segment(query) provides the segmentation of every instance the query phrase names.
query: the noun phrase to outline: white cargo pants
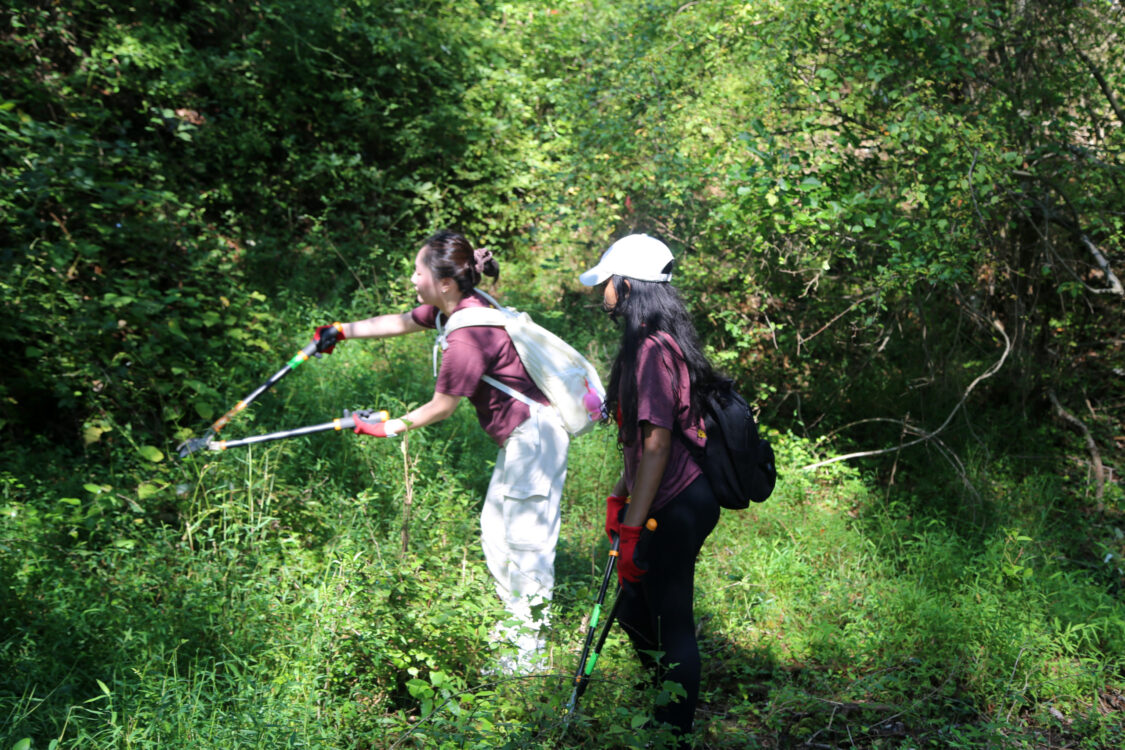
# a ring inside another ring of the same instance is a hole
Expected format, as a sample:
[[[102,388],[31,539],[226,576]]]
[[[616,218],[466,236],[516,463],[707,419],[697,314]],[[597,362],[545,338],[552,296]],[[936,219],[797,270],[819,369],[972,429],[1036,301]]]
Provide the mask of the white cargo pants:
[[[494,579],[497,593],[509,613],[534,632],[547,623],[547,604],[552,597],[555,551],[560,529],[560,500],[566,475],[569,436],[554,409],[543,407],[532,410],[532,415],[513,431],[500,450],[486,496],[481,518],[482,544],[485,560]]]

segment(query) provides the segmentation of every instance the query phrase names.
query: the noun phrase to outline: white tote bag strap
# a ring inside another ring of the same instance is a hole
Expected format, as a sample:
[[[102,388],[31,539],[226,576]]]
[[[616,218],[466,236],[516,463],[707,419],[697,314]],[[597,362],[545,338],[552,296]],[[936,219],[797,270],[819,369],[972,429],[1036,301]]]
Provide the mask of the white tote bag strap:
[[[502,305],[493,297],[479,288],[475,288],[474,291],[486,300],[494,307],[499,310],[506,312],[509,310]]]
[[[433,376],[437,378],[439,353],[445,351],[448,347],[448,335],[458,328],[477,325],[504,327],[511,318],[516,317],[516,313],[500,305],[496,300],[486,293],[476,289],[475,291],[496,307],[496,309],[475,307],[465,308],[458,311],[456,324],[453,320],[453,316],[449,317],[443,326],[444,313],[437,312],[435,319],[435,326],[437,333],[432,353]],[[471,318],[478,318],[474,322]]]
[[[534,412],[543,405],[524,394],[519,392],[490,376],[486,375],[481,379],[509,396],[521,402],[528,406]]]
[[[527,405],[533,412],[542,407],[540,403],[494,378],[485,374],[481,379],[510,397]],[[442,321],[443,314],[438,311],[435,321],[437,335],[433,349],[432,358],[434,377],[438,375],[438,361],[439,351],[444,351],[448,346],[447,336],[450,332],[447,325],[443,326]],[[492,297],[478,288],[477,292],[506,317],[513,315],[511,311],[501,305]],[[477,323],[485,325],[503,326],[503,322],[491,316],[488,323]],[[481,308],[468,308],[472,310]]]
[[[435,321],[435,325],[437,333],[432,352],[432,358],[433,376],[436,378],[438,374],[438,365],[439,351],[444,351],[448,346],[446,339],[446,333],[442,324],[442,314],[440,311],[436,314]]]

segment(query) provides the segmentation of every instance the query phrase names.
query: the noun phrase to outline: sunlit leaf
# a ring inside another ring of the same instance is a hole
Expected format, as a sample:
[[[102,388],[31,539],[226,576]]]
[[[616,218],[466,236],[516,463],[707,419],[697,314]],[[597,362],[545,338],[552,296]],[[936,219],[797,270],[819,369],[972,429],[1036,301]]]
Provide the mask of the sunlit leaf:
[[[154,446],[146,445],[138,448],[138,451],[142,457],[152,462],[161,462],[164,458],[164,454]]]

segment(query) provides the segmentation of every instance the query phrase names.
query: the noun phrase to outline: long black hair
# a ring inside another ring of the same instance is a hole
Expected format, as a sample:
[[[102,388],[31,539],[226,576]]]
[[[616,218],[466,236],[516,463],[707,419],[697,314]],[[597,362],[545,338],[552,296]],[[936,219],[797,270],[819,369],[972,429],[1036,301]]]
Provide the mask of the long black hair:
[[[442,230],[432,235],[423,243],[424,261],[433,273],[435,279],[453,279],[462,295],[469,295],[480,282],[482,273],[494,278],[499,277],[499,265],[489,252],[483,262],[479,260],[471,242],[462,234],[448,230]]]
[[[694,419],[703,413],[702,403],[705,395],[730,384],[730,380],[713,367],[702,351],[697,333],[682,298],[670,283],[626,279],[615,275],[609,281],[617,293],[617,303],[610,312],[611,317],[623,327],[620,347],[611,371],[606,400],[610,415],[620,408],[622,419],[620,441],[631,445],[637,438],[637,420],[638,402],[636,369],[638,352],[644,339],[663,333],[673,339],[683,353],[690,382],[690,419]],[[672,371],[673,386],[678,389],[678,371]]]

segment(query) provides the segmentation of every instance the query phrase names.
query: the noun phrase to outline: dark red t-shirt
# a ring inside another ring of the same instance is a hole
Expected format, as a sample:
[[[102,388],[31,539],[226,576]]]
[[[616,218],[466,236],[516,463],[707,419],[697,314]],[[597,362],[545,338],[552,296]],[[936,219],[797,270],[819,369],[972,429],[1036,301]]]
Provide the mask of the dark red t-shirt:
[[[642,452],[642,434],[639,423],[646,421],[655,426],[672,430],[671,449],[667,465],[650,509],[650,513],[659,509],[685,489],[703,473],[683,443],[680,431],[701,447],[704,441],[698,435],[703,426],[700,418],[689,424],[688,417],[690,409],[690,383],[688,369],[681,350],[670,336],[650,336],[641,343],[637,356],[637,360],[638,438],[633,444],[623,446],[626,487],[631,493]],[[674,429],[677,424],[681,430]]]
[[[467,397],[475,408],[481,427],[501,446],[513,430],[530,416],[529,407],[482,380],[482,375],[488,375],[537,402],[548,405],[548,401],[527,373],[510,338],[504,328],[495,326],[470,326],[453,331],[447,335],[448,348],[442,353],[435,391],[452,396]],[[420,305],[411,312],[412,319],[424,328],[436,329],[437,307],[430,305]],[[482,297],[472,294],[464,297],[453,312],[469,307],[490,307]]]

